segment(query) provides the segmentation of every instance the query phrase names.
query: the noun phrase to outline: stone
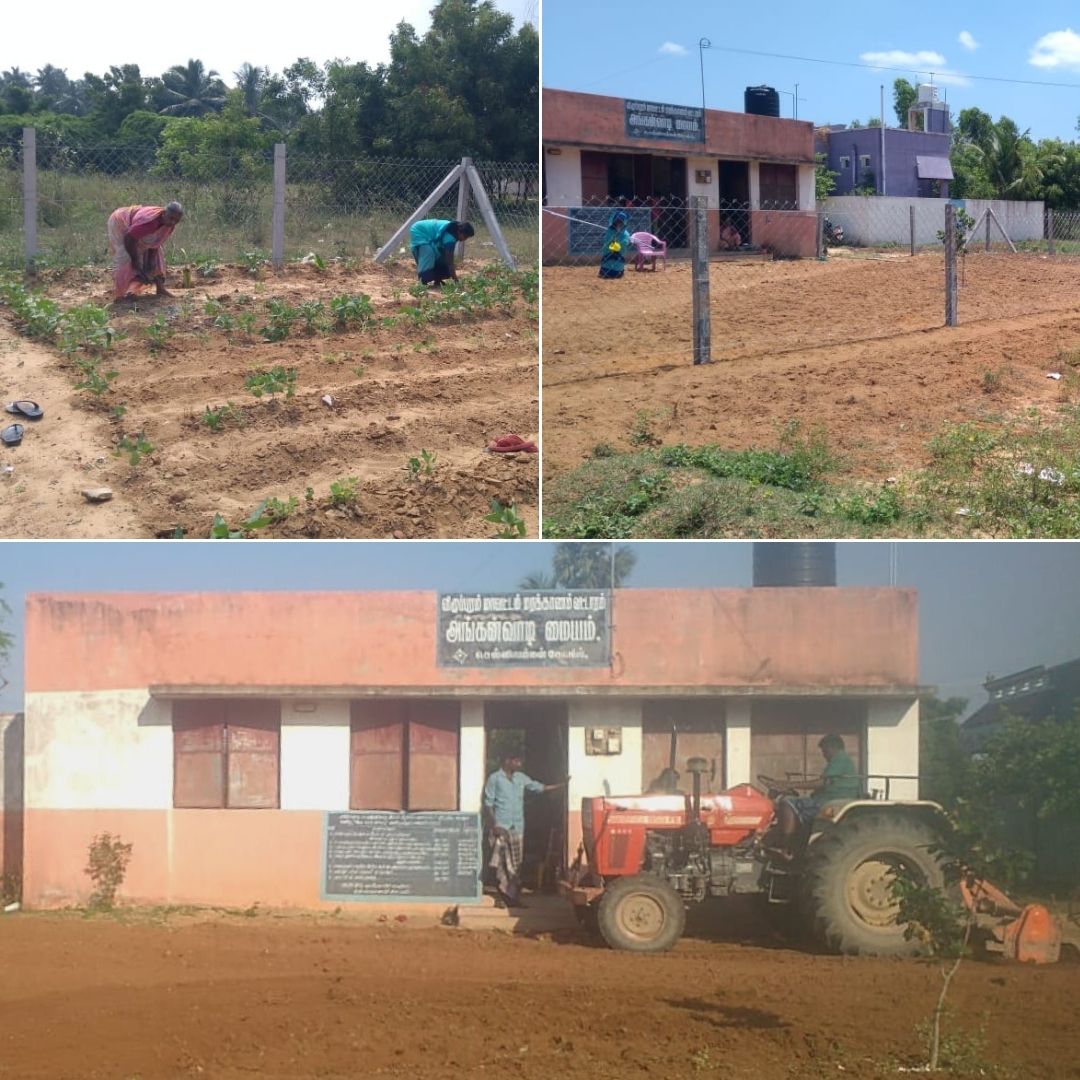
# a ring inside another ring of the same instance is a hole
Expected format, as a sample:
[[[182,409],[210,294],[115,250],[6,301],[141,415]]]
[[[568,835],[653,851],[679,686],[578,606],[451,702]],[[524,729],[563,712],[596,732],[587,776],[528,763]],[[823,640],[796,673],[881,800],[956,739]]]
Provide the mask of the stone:
[[[83,489],[81,493],[86,500],[91,503],[99,503],[111,500],[113,496],[113,491],[107,487],[93,488]]]

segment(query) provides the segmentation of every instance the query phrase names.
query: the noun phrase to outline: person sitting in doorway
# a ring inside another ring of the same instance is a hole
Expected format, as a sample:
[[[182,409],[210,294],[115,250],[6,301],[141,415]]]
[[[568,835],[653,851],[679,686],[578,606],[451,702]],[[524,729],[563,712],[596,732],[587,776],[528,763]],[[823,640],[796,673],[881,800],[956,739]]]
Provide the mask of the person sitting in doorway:
[[[476,235],[472,223],[437,219],[416,221],[410,228],[410,243],[419,281],[438,289],[445,280],[458,281],[454,263],[454,250],[457,243]]]
[[[789,859],[794,856],[798,834],[808,829],[823,806],[830,801],[855,799],[861,796],[861,781],[853,761],[846,751],[842,737],[834,733],[828,733],[819,741],[818,746],[827,764],[813,790],[806,796],[784,796],[777,802],[777,816],[782,844],[781,852]]]
[[[734,226],[729,223],[723,223],[720,230],[719,239],[719,246],[720,250],[734,250],[740,247],[742,243],[742,239],[740,233]]]

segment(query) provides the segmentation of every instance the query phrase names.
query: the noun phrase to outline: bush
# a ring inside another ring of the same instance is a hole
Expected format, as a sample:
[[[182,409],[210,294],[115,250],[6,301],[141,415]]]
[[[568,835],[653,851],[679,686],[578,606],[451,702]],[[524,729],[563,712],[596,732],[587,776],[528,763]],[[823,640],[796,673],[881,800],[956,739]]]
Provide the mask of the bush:
[[[84,872],[91,878],[95,887],[89,898],[89,907],[93,910],[110,910],[114,907],[117,891],[124,880],[133,849],[133,844],[121,842],[120,836],[105,832],[94,837],[88,848],[88,863]]]

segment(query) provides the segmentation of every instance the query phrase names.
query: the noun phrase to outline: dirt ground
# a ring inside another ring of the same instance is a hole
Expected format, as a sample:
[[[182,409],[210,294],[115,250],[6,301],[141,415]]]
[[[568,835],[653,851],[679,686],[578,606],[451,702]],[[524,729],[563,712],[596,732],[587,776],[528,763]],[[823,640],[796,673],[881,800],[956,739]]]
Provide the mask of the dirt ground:
[[[666,443],[715,444],[731,449],[776,445],[779,431],[794,418],[805,429],[820,425],[852,476],[879,480],[926,462],[926,442],[946,424],[1015,414],[1033,406],[1048,412],[1077,396],[1077,372],[1064,364],[1058,353],[1080,347],[1080,261],[978,254],[967,257],[959,301],[959,327],[944,328],[944,271],[942,255],[836,256],[823,263],[812,260],[753,263],[714,262],[710,269],[712,366],[692,366],[691,273],[688,262],[671,263],[666,272],[628,272],[623,280],[600,281],[594,267],[545,267],[543,306],[545,478],[575,467],[601,442],[626,450],[637,412],[648,411],[653,432]],[[1046,378],[1048,370],[1065,374],[1061,382]]]
[[[124,919],[63,913],[0,916],[0,1077],[22,1080],[121,1080],[202,1077],[214,1080],[397,1077],[428,1080],[483,1076],[580,1080],[625,1080],[716,1076],[739,1080],[897,1076],[900,1065],[919,1064],[922,1045],[915,1029],[931,1011],[941,978],[933,963],[817,956],[740,940],[687,936],[670,955],[639,956],[600,949],[578,931],[526,939],[497,933],[397,925],[369,926],[327,916],[181,916]],[[945,1076],[1080,1078],[1080,966],[1075,961],[1041,969],[974,961],[963,964],[952,988],[952,1031],[984,1036],[985,1046],[969,1054],[969,1068]]]
[[[118,372],[110,390],[99,398],[73,388],[80,375],[59,352],[17,335],[6,313],[0,314],[0,363],[4,401],[27,397],[44,405],[45,419],[28,424],[22,445],[0,451],[0,487],[0,535],[7,537],[100,537],[207,536],[216,514],[236,529],[264,499],[298,500],[293,514],[254,533],[274,537],[488,537],[497,527],[483,520],[494,497],[517,508],[531,536],[537,535],[538,455],[495,455],[486,450],[488,443],[510,432],[535,439],[538,433],[537,326],[520,294],[510,314],[496,307],[470,320],[308,334],[299,321],[284,342],[218,329],[204,307],[212,299],[231,318],[249,310],[263,326],[268,300],[324,302],[341,293],[370,295],[377,319],[399,313],[416,278],[408,267],[314,268],[293,263],[278,273],[267,267],[256,281],[242,268],[223,267],[213,279],[194,278],[194,288],[181,289],[179,272],[169,272],[174,299],[143,299],[114,309],[110,324],[123,335],[100,368]],[[111,279],[105,271],[74,269],[42,275],[40,285],[65,308],[88,302],[109,304]],[[297,369],[295,398],[255,398],[244,386],[250,372],[277,366]],[[141,434],[153,449],[135,465],[115,452],[121,440]],[[424,450],[437,456],[432,473],[410,479],[406,464]],[[357,477],[356,498],[331,506],[329,485]],[[145,328],[161,316],[173,334],[153,352]],[[79,494],[83,488],[103,486],[113,489],[113,501],[90,506]],[[236,406],[217,432],[203,421],[205,409]]]

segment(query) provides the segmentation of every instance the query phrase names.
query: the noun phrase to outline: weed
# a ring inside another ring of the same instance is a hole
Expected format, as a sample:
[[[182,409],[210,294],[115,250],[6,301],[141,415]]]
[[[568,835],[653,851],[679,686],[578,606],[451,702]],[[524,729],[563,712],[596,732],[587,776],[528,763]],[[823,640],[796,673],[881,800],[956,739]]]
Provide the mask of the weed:
[[[153,452],[154,448],[152,444],[147,441],[143,433],[139,433],[133,437],[125,435],[119,441],[115,454],[127,454],[129,463],[132,467],[137,467],[143,458]]]
[[[406,472],[410,481],[417,481],[420,476],[431,477],[434,473],[435,466],[437,461],[437,453],[422,449],[419,457],[412,457],[408,459],[406,466]]]
[[[159,314],[154,320],[145,327],[145,332],[150,341],[150,350],[155,353],[161,350],[173,335],[175,331],[163,315]]]
[[[243,268],[247,270],[248,274],[257,278],[267,260],[266,254],[260,250],[256,249],[243,253],[240,257],[240,261]]]
[[[250,338],[254,330],[255,316],[253,312],[247,311],[237,315],[234,321],[236,328],[240,330],[246,338]]]
[[[258,370],[248,375],[245,381],[245,387],[256,397],[262,397],[265,393],[273,399],[278,393],[284,393],[287,399],[294,397],[297,374],[297,369],[276,366],[268,370]]]
[[[884,487],[874,496],[858,493],[838,498],[835,504],[835,511],[848,520],[865,525],[886,525],[894,523],[902,516],[903,508],[897,491],[892,487]]]
[[[202,419],[208,428],[214,432],[220,431],[229,420],[233,421],[242,427],[244,420],[243,412],[229,401],[226,405],[213,408],[206,406]]]
[[[309,486],[305,488],[305,501],[309,509],[313,506],[315,499],[315,495],[313,487]]]
[[[109,414],[111,419],[117,421],[121,420],[126,413],[127,409],[125,405],[118,405],[111,408]]]
[[[652,429],[653,417],[645,410],[640,410],[636,413],[634,425],[629,436],[629,440],[632,445],[639,447],[656,447],[661,445],[662,439]]]
[[[365,375],[366,371],[366,365],[361,364],[351,369],[357,378],[361,378]]]
[[[515,539],[524,537],[526,533],[526,524],[516,510],[513,504],[503,505],[498,498],[492,498],[490,505],[490,513],[483,519],[498,526],[494,539]]]
[[[214,277],[218,273],[219,267],[210,259],[207,259],[196,262],[195,267],[196,271],[201,278],[205,279]]]
[[[611,457],[615,455],[617,451],[612,444],[606,442],[602,442],[595,445],[591,452],[591,457],[596,458],[602,458]]]
[[[992,395],[1000,390],[1003,384],[1003,373],[1000,368],[995,370],[991,369],[984,369],[980,379],[980,388],[984,394]]]
[[[332,505],[336,507],[342,507],[354,505],[358,499],[357,487],[359,482],[357,477],[350,477],[345,480],[333,481],[330,486],[330,500]]]
[[[235,329],[237,322],[235,318],[227,312],[221,311],[216,316],[213,323],[214,327],[223,331],[228,335]],[[249,317],[254,321],[254,316],[249,313]]]
[[[98,397],[100,397],[109,391],[112,381],[116,378],[118,373],[114,370],[103,373],[99,372],[96,365],[85,365],[83,369],[83,379],[75,383],[75,389],[86,390]]]
[[[222,312],[224,308],[220,302],[213,299],[207,299],[204,304],[203,311],[207,317],[214,318]]]
[[[117,892],[124,880],[134,844],[122,842],[119,836],[106,832],[93,837],[88,849],[88,863],[84,870],[94,884],[94,889],[89,898],[89,907],[93,910],[111,910],[114,906]]]

